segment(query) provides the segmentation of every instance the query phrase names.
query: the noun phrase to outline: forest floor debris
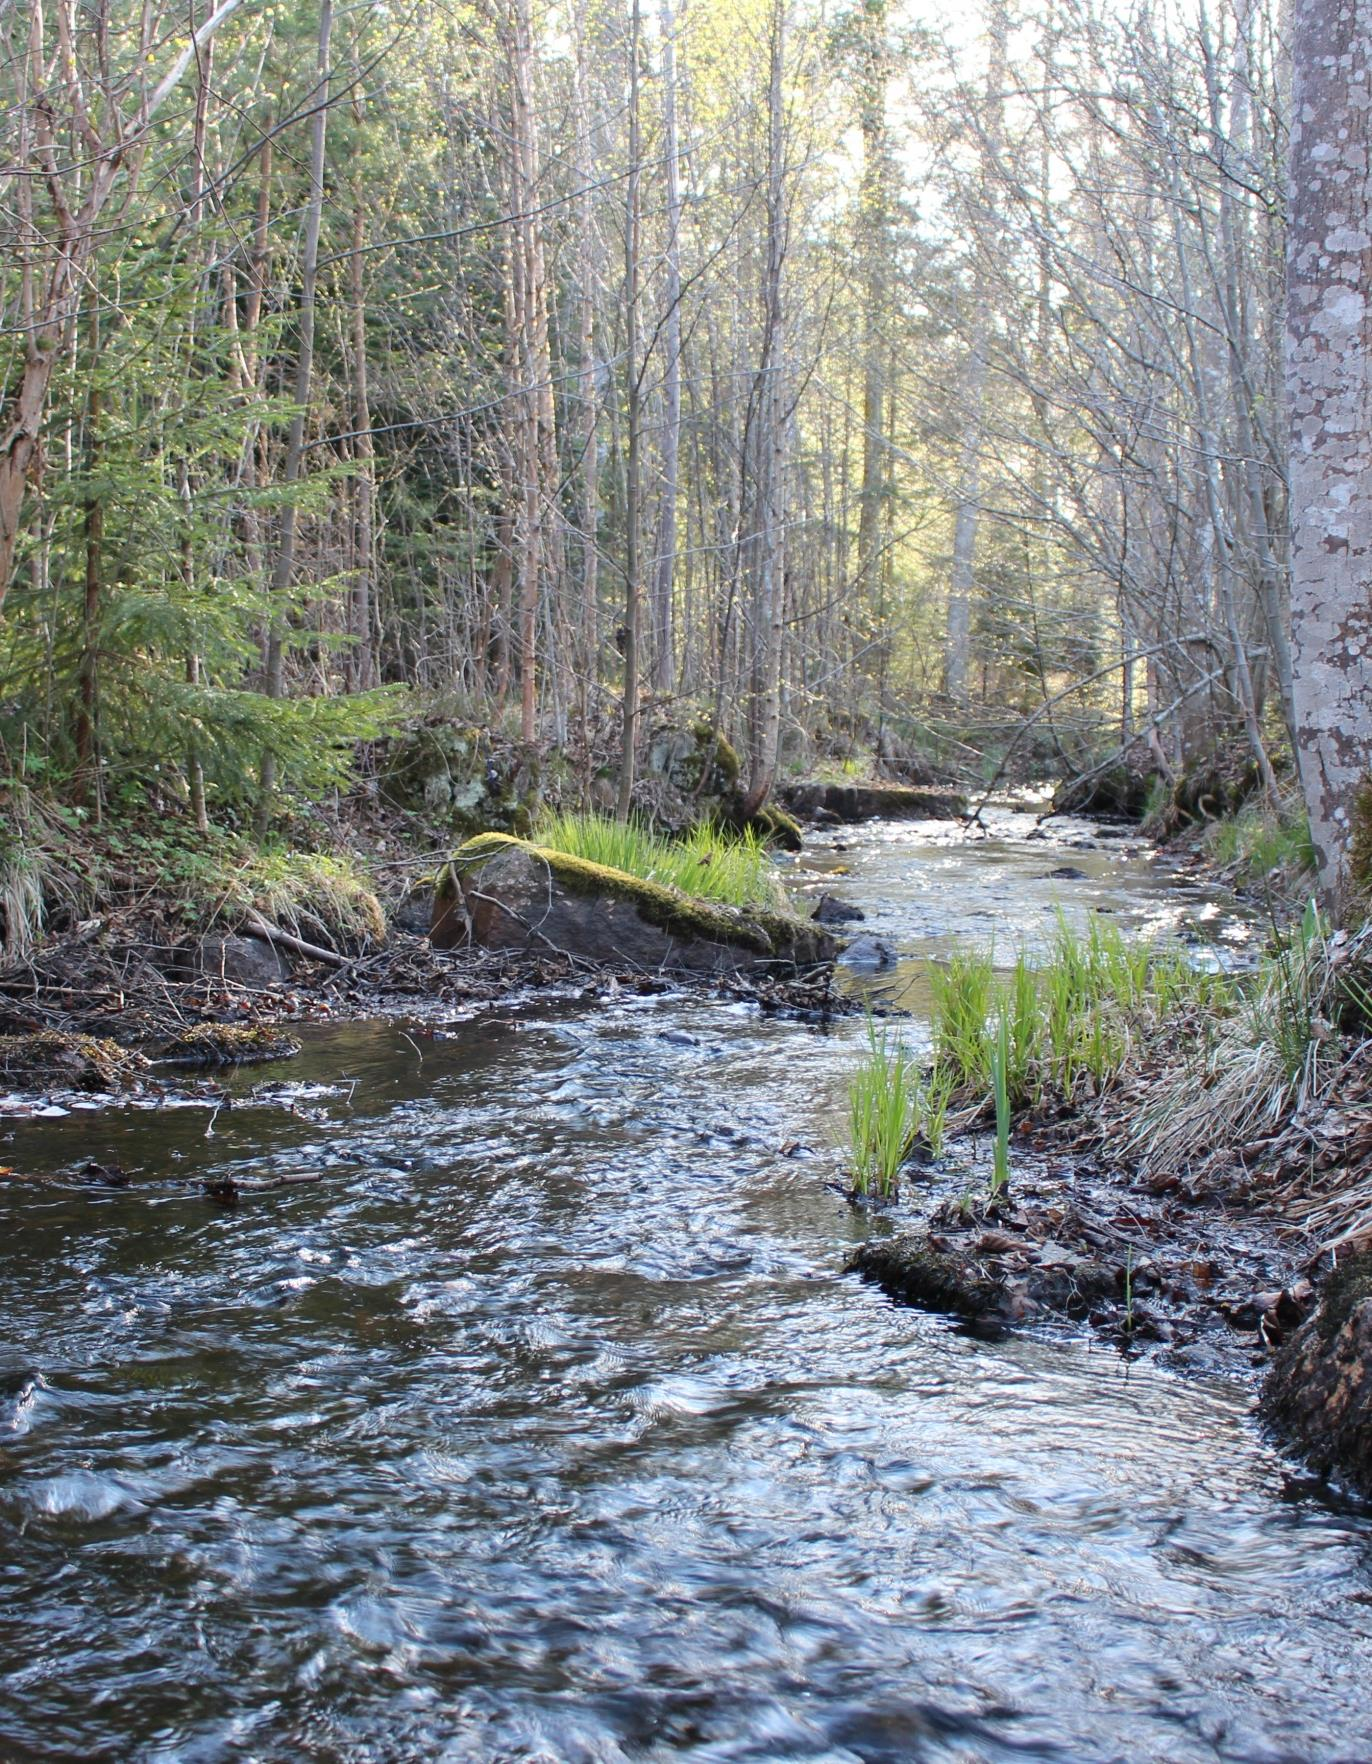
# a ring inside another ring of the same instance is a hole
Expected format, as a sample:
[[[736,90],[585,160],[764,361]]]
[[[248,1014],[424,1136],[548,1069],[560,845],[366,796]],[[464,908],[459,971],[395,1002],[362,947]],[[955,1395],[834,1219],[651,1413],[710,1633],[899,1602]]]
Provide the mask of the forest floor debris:
[[[536,953],[466,949],[438,951],[421,935],[394,929],[385,947],[330,966],[296,961],[290,980],[260,988],[180,967],[156,923],[130,910],[50,938],[0,975],[0,1034],[34,1043],[41,1036],[95,1038],[130,1062],[129,1048],[149,1048],[205,1064],[231,1063],[226,1052],[214,1060],[203,1057],[213,1037],[199,1038],[201,1025],[220,1032],[235,1025],[248,1031],[248,1042],[271,1026],[372,1017],[428,1018],[507,1001],[518,994],[558,991],[588,999],[622,990],[667,991],[683,983],[683,976],[596,966],[553,951]],[[715,995],[753,1003],[763,1010],[820,1022],[861,1008],[834,989],[831,969],[725,974],[695,981]]]

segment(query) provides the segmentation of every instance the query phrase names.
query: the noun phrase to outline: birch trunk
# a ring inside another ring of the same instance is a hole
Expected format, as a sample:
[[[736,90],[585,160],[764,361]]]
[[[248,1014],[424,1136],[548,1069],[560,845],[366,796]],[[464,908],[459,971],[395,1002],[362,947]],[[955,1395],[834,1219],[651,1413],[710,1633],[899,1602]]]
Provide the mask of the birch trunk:
[[[1325,900],[1336,901],[1346,883],[1354,802],[1372,761],[1372,703],[1367,692],[1372,641],[1372,364],[1372,167],[1367,132],[1372,93],[1372,0],[1302,0],[1294,15],[1288,264],[1287,379],[1291,426],[1292,614],[1292,692],[1298,761]]]

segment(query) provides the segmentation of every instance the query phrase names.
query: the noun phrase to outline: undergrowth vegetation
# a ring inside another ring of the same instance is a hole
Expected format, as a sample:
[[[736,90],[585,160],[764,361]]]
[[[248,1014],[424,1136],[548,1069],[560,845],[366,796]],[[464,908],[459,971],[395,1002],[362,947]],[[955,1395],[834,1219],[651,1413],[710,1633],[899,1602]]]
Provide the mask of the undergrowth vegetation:
[[[250,912],[301,938],[342,951],[362,951],[385,940],[385,917],[369,880],[351,857],[260,844],[249,835],[213,828],[200,834],[180,820],[145,817],[94,822],[79,809],[45,800],[12,780],[0,795],[0,961],[17,963],[32,951],[46,928],[70,928],[84,919],[145,910],[173,926],[197,932],[238,928]]]
[[[1160,949],[1095,916],[1079,931],[1060,917],[1050,949],[1037,962],[1021,951],[1010,970],[998,973],[990,951],[960,952],[933,972],[933,1059],[920,1071],[897,1046],[873,1035],[852,1089],[854,1186],[893,1193],[898,1179],[889,1167],[901,1144],[908,1153],[921,1138],[938,1156],[945,1133],[994,1122],[993,1195],[1008,1183],[1011,1118],[1054,1106],[1090,1107],[1112,1153],[1156,1173],[1171,1174],[1277,1132],[1300,1106],[1333,1095],[1354,1041],[1372,1024],[1372,928],[1355,934],[1332,930],[1311,903],[1295,928],[1277,935],[1255,968],[1238,976],[1195,966],[1182,951]],[[927,1121],[937,1105],[937,1145]]]
[[[1286,884],[1298,887],[1307,885],[1315,867],[1315,855],[1307,817],[1299,804],[1289,803],[1276,810],[1258,798],[1244,805],[1237,813],[1214,824],[1208,839],[1209,853],[1221,868],[1234,871],[1237,879],[1249,888],[1270,882],[1280,890]]]
[[[853,1193],[889,1201],[898,1197],[900,1170],[912,1151],[921,1121],[922,1084],[918,1064],[897,1038],[877,1029],[870,1016],[867,1025],[868,1048],[850,1082],[849,1097]]]
[[[706,824],[695,828],[681,839],[660,835],[638,818],[621,821],[595,813],[548,813],[536,826],[534,838],[543,846],[636,877],[672,887],[689,896],[731,906],[777,909],[784,904],[782,891],[764,839],[753,830],[733,831]]]

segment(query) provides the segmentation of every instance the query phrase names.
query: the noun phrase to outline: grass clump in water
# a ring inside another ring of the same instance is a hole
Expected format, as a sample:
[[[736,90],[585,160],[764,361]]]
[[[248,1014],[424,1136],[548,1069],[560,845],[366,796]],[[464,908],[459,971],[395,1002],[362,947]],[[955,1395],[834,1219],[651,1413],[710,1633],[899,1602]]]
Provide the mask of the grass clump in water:
[[[1002,1004],[998,1014],[996,1034],[991,1053],[995,1119],[994,1159],[991,1192],[993,1198],[999,1197],[1009,1189],[1009,1138],[1011,1115],[1008,1084],[1011,1047],[1010,1020],[1006,1006]]]
[[[1159,951],[1145,941],[1127,938],[1115,924],[1094,915],[1080,931],[1059,916],[1050,948],[1040,962],[1021,951],[1007,977],[997,977],[990,953],[959,953],[943,968],[933,970],[935,1070],[943,1072],[951,1094],[978,1109],[988,1108],[1001,1088],[1011,1111],[1038,1104],[1049,1090],[1071,1099],[1083,1085],[1099,1094],[1121,1071],[1133,1047],[1175,1011],[1201,1003],[1223,1004],[1231,987],[1225,977],[1194,968],[1180,952]]]
[[[539,824],[534,837],[539,845],[597,865],[675,889],[688,896],[735,907],[778,909],[785,903],[764,838],[751,829],[730,832],[712,824],[699,825],[681,840],[662,836],[637,817],[624,821],[591,813],[549,813]]]
[[[899,1171],[913,1148],[921,1120],[922,1087],[917,1066],[898,1040],[892,1040],[885,1029],[879,1032],[870,1016],[867,1023],[868,1048],[849,1086],[851,1150],[854,1194],[864,1198],[873,1195],[884,1201],[899,1197]]]

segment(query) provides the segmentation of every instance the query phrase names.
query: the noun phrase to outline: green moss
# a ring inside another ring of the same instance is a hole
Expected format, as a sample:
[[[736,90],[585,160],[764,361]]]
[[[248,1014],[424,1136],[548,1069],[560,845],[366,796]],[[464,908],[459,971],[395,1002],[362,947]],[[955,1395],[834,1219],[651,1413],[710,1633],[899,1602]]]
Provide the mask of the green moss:
[[[476,836],[460,847],[438,878],[437,898],[445,906],[455,901],[462,877],[505,849],[521,849],[545,865],[565,888],[584,895],[609,895],[630,901],[646,921],[675,936],[738,945],[766,954],[784,953],[801,940],[813,938],[813,927],[789,914],[767,909],[739,910],[698,900],[673,888],[505,834],[488,832]]]
[[[714,776],[711,782],[714,793],[719,794],[736,787],[741,774],[741,762],[737,751],[722,733],[714,729],[708,721],[701,719],[692,724],[692,732],[701,751],[700,769],[703,773],[707,767],[712,768]],[[713,742],[713,752],[708,751]]]
[[[1372,894],[1372,772],[1364,775],[1354,795],[1352,806],[1349,848],[1349,876],[1353,885],[1364,894]]]
[[[268,1025],[220,1024],[206,1023],[191,1027],[161,1048],[161,1057],[181,1064],[199,1066],[225,1066],[288,1058],[300,1052],[301,1043],[282,1030]]]
[[[766,805],[753,816],[748,824],[770,843],[787,851],[797,852],[803,849],[803,834],[799,823],[785,811],[772,805]]]
[[[253,908],[270,921],[296,935],[343,950],[364,950],[385,943],[386,925],[381,903],[346,858],[287,851],[259,856],[232,878],[226,895],[230,906]]]

